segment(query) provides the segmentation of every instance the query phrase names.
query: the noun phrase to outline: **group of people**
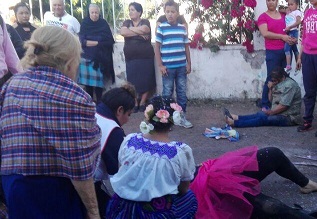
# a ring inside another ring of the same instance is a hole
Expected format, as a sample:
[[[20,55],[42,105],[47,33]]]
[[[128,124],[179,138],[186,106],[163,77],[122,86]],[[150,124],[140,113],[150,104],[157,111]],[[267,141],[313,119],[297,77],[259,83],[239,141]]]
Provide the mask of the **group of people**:
[[[187,128],[193,127],[192,123],[186,119],[186,112],[187,98],[186,94],[187,80],[187,76],[191,71],[191,62],[189,48],[189,40],[186,26],[178,22],[179,16],[179,5],[173,1],[167,1],[164,6],[165,19],[159,19],[156,29],[156,42],[154,52],[151,43],[151,31],[150,22],[146,19],[141,19],[143,9],[141,4],[135,2],[129,3],[129,13],[130,19],[123,22],[122,28],[120,30],[120,34],[125,38],[124,51],[126,62],[127,80],[135,86],[137,92],[137,96],[135,102],[134,112],[140,111],[144,112],[147,101],[156,85],[156,81],[154,65],[154,56],[162,76],[163,86],[162,94],[165,96],[172,96],[175,83],[176,89],[177,103],[183,107],[182,120],[180,126]]]
[[[6,206],[10,219],[31,218],[94,219],[109,218],[251,218],[257,214],[288,218],[314,218],[308,214],[292,208],[275,199],[261,193],[260,182],[270,174],[274,172],[298,185],[301,192],[306,194],[317,191],[317,184],[302,174],[278,148],[272,147],[258,149],[255,145],[227,153],[216,159],[211,159],[196,165],[191,147],[183,142],[172,140],[169,135],[172,125],[185,125],[186,99],[183,95],[187,74],[191,72],[191,67],[186,27],[178,23],[178,5],[173,1],[166,1],[164,8],[166,19],[157,28],[155,54],[163,80],[163,94],[141,103],[144,92],[140,93],[130,84],[111,89],[100,96],[97,106],[90,95],[77,84],[78,66],[84,65],[102,73],[107,66],[95,56],[106,49],[112,52],[113,42],[104,36],[111,30],[99,16],[100,11],[97,6],[92,4],[89,8],[89,16],[79,28],[79,38],[65,28],[46,26],[35,29],[30,38],[25,44],[26,51],[19,66],[19,60],[13,46],[6,33],[6,27],[1,24],[0,42],[5,42],[6,48],[0,47],[0,73],[2,77],[10,72],[13,76],[5,82],[0,91],[1,179],[3,191],[0,195],[1,200],[0,211]],[[272,69],[268,83],[268,99],[272,104],[272,109],[268,109],[259,116],[266,118],[251,122],[254,124],[292,124],[297,123],[300,104],[300,89],[284,70],[284,65]],[[131,20],[124,23],[121,34],[134,37],[126,49],[133,49],[133,43],[149,39],[148,22],[136,19],[143,13],[138,4],[132,2],[129,8]],[[145,120],[140,123],[141,133],[132,133],[126,136],[122,127],[137,106],[139,111],[142,105]],[[310,30],[304,33],[304,47],[297,60],[303,59],[303,67],[315,58],[309,39],[313,36]],[[227,123],[242,127],[249,123],[243,117],[227,113]],[[137,63],[150,66],[152,62],[141,56],[136,59],[131,59],[127,65],[133,66]],[[52,15],[59,21],[66,19],[67,15],[57,12],[61,6],[57,4],[58,10]],[[170,97],[176,80],[177,101]],[[306,14],[311,20],[316,12],[308,10]],[[100,32],[91,35],[91,25]],[[81,54],[83,47],[87,49],[87,57]],[[180,50],[174,45],[171,41],[182,46]],[[170,33],[178,37],[169,38]],[[272,205],[267,207],[268,200]],[[285,117],[274,116],[280,114]]]
[[[278,4],[278,0],[266,0],[267,7],[267,11],[260,15],[258,19],[258,27],[265,40],[266,55],[267,75],[266,81],[262,93],[262,110],[256,114],[248,115],[235,115],[226,110],[225,120],[229,125],[237,127],[268,126],[281,126],[300,125],[297,129],[298,132],[309,131],[312,127],[313,115],[315,106],[317,87],[317,55],[317,43],[316,45],[317,36],[314,27],[316,15],[317,0],[310,0],[311,7],[305,11],[303,21],[301,18],[301,13],[298,9],[299,2],[296,0],[288,0],[287,15],[277,9]],[[305,110],[303,118],[304,122],[301,126],[301,92],[298,85],[290,76],[289,72],[291,69],[291,52],[295,53],[296,67],[298,70],[302,67],[303,80],[305,92],[304,99]],[[301,49],[299,53],[296,45],[298,38],[298,25],[302,23],[303,28]],[[315,135],[317,138],[317,131]]]
[[[168,1],[164,11],[166,11],[165,20],[159,19],[159,24],[156,29],[156,37],[155,54],[151,41],[151,29],[150,22],[146,19],[141,18],[143,11],[142,5],[136,2],[129,3],[129,13],[130,19],[124,21],[119,32],[124,38],[125,41],[123,51],[125,56],[127,81],[134,85],[136,90],[135,106],[133,112],[144,112],[147,101],[152,95],[156,88],[156,79],[154,63],[154,56],[159,64],[160,72],[162,74],[163,86],[163,95],[172,96],[174,89],[174,82],[176,85],[177,102],[183,107],[182,122],[180,126],[187,128],[193,127],[192,123],[186,119],[186,108],[187,98],[186,94],[187,80],[187,76],[191,71],[191,62],[188,44],[189,42],[187,28],[182,24],[178,24],[179,14],[179,6],[172,1]],[[84,19],[81,24],[73,17],[65,12],[64,0],[52,0],[52,12],[46,12],[44,16],[44,24],[50,26],[59,26],[64,28],[75,34],[79,35],[83,50],[79,70],[78,82],[86,87],[84,88],[96,102],[99,103],[104,89],[104,81],[110,78],[113,84],[115,81],[115,76],[113,66],[113,57],[112,57],[114,41],[111,30],[108,24],[100,15],[100,8],[95,4],[89,4],[89,16]],[[172,30],[175,34],[171,35]]]

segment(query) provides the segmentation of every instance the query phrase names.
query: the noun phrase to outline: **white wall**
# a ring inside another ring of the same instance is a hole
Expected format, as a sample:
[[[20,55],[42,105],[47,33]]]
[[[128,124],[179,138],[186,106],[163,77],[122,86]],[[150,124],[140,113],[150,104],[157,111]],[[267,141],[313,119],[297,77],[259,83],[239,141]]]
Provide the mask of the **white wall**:
[[[188,85],[187,92],[188,98],[210,98],[214,99],[241,98],[259,98],[261,95],[263,84],[266,78],[266,68],[265,59],[264,40],[259,32],[254,32],[254,38],[255,52],[251,54],[248,54],[243,46],[238,45],[234,46],[224,46],[217,53],[213,53],[204,48],[202,51],[195,49],[191,49],[192,73],[188,75]],[[116,85],[119,85],[125,81],[125,70],[124,55],[122,51],[123,46],[123,42],[118,42],[115,44],[114,61],[116,76]],[[257,1],[257,6],[255,10],[255,18],[257,19],[260,14],[267,10],[266,1]],[[304,94],[303,89],[302,76],[301,72],[294,77],[294,71],[291,72],[291,77],[298,82],[302,89],[302,95]],[[161,94],[162,86],[160,73],[156,70],[157,86],[157,92]],[[295,64],[293,61],[293,69],[295,69]]]
[[[266,69],[264,51],[260,50],[252,54],[248,54],[246,52],[244,47],[240,46],[224,46],[217,53],[213,53],[204,48],[202,51],[197,49],[191,49],[192,68],[192,72],[188,77],[188,86],[187,90],[188,98],[210,98],[214,99],[239,98],[257,98],[261,97],[262,88],[266,77]],[[125,66],[123,50],[123,42],[116,42],[114,50],[114,64],[116,76],[116,84],[113,86],[118,86],[125,82],[126,78]],[[157,86],[157,93],[161,93],[162,89],[161,74],[156,70]],[[302,81],[302,77],[301,73],[294,77],[294,71],[290,74],[303,88]],[[243,54],[247,54],[249,60],[247,62]],[[251,65],[259,68],[256,69],[251,67]]]

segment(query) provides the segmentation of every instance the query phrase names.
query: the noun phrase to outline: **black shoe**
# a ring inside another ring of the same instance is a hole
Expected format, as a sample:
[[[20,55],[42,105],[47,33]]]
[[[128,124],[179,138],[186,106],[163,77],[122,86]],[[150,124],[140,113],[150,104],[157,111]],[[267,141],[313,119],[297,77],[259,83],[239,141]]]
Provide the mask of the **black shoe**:
[[[139,112],[144,112],[146,108],[146,106],[144,105],[140,105],[139,108]]]
[[[137,113],[139,110],[139,106],[135,106],[133,109],[133,113]]]
[[[225,116],[233,120],[233,118],[229,111],[229,110],[224,107],[222,110],[224,115]]]
[[[312,129],[312,123],[307,121],[305,121],[302,126],[301,124],[297,129],[298,132],[303,132],[308,131]]]

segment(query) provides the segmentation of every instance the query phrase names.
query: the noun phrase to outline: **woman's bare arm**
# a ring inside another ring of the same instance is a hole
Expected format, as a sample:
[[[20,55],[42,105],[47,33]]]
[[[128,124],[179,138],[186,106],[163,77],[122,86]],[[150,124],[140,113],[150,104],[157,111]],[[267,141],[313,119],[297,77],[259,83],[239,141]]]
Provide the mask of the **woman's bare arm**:
[[[182,195],[186,194],[189,189],[190,183],[190,181],[181,181],[179,186],[178,187],[179,194]]]

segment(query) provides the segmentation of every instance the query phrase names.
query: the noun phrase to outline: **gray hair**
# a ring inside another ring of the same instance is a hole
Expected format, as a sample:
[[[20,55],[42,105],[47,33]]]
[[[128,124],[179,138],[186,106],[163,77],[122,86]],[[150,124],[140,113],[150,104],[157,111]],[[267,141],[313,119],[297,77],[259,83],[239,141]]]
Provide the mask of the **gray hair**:
[[[88,9],[92,8],[93,7],[99,8],[98,9],[100,12],[100,7],[96,4],[95,3],[91,3],[90,5],[89,3],[89,8]]]

